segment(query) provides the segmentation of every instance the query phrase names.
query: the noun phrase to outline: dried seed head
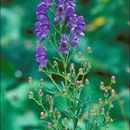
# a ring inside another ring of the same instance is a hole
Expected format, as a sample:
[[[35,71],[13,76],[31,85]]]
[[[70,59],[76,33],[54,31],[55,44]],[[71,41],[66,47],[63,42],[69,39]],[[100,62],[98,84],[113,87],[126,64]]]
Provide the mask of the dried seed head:
[[[116,77],[114,76],[111,77],[111,82],[114,83],[116,83]]]
[[[107,97],[108,96],[108,92],[107,88],[104,92],[104,96]]]
[[[29,93],[29,99],[32,99],[33,97],[33,92],[31,90]]]
[[[42,97],[43,95],[42,89],[39,89],[39,96]]]
[[[28,79],[28,83],[31,84],[32,84],[33,79],[31,78],[33,77],[29,77]]]
[[[88,46],[87,51],[90,55],[92,52],[92,48],[90,47],[89,48]]]

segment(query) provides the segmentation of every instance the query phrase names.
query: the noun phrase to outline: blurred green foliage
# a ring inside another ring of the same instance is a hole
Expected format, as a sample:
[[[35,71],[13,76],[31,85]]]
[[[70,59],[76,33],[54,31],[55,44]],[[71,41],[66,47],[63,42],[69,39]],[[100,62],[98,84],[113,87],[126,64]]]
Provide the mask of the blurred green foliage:
[[[38,65],[35,60],[35,42],[37,39],[34,33],[34,25],[36,21],[35,15],[36,5],[40,2],[37,0],[2,0],[1,3],[1,70],[1,111],[1,124],[2,130],[33,130],[40,129],[39,119],[39,115],[40,109],[32,102],[28,101],[28,94],[29,88],[27,82],[28,75],[36,79],[36,83],[41,77],[45,77],[40,73],[38,71]],[[91,98],[91,100],[97,102],[99,97],[102,95],[99,89],[99,84],[102,79],[107,84],[113,74],[117,77],[117,83],[115,87],[116,91],[120,94],[120,98],[114,102],[115,106],[112,114],[114,117],[115,121],[109,130],[128,130],[128,119],[130,118],[128,105],[129,103],[129,76],[130,72],[129,57],[129,27],[130,23],[129,18],[129,5],[128,0],[76,0],[77,9],[77,13],[84,16],[87,24],[86,36],[80,40],[79,46],[78,50],[82,51],[85,56],[87,46],[92,46],[93,52],[91,61],[92,63],[92,69],[87,78],[90,80],[90,86],[87,92],[85,91]],[[55,53],[50,49],[48,53],[50,57]],[[47,79],[46,81],[48,87],[52,87],[51,83]],[[72,59],[77,63],[77,59]],[[57,105],[59,103],[57,98]],[[93,93],[95,95],[93,98]],[[84,130],[84,123],[83,128]]]

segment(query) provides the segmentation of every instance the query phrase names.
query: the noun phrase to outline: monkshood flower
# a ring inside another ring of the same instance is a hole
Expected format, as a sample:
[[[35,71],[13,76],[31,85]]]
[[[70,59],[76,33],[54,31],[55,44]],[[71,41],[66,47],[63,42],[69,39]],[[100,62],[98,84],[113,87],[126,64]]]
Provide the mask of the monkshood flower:
[[[59,21],[63,22],[65,18],[65,9],[64,0],[58,0],[58,1],[55,13],[55,18],[54,19],[55,23],[58,23]]]
[[[69,50],[67,39],[66,35],[64,34],[62,37],[58,50],[58,53],[61,54],[67,54]]]
[[[73,17],[70,17],[69,20],[69,25],[71,29],[72,30],[77,34],[83,36],[84,36],[84,33],[83,33],[85,30],[86,26],[84,21],[84,17],[82,16],[77,16]]]
[[[49,35],[50,31],[50,27],[49,20],[47,14],[48,4],[50,4],[46,2],[48,1],[44,2],[42,1],[37,7],[36,15],[38,20],[38,21],[35,25],[35,30],[36,36],[40,38],[41,42],[42,41]]]
[[[67,0],[66,5],[66,15],[69,20],[70,17],[74,17],[77,16],[75,10],[75,5],[73,1],[71,0],[72,1],[68,0]]]
[[[72,39],[71,43],[71,47],[77,47],[79,40],[79,38],[75,35]]]
[[[50,31],[50,26],[48,22],[49,21],[44,21],[44,23],[42,22],[37,22],[35,25],[35,30],[36,36],[40,38],[41,42],[42,41],[49,35]]]
[[[41,0],[41,2],[44,2],[47,6],[48,7],[53,5],[55,1],[56,0]]]
[[[45,2],[41,2],[37,7],[36,13],[37,17],[39,14],[47,15],[47,4],[46,6]]]
[[[40,63],[39,68],[44,68],[47,64],[48,59],[47,58],[46,51],[45,47],[41,46],[37,46],[36,51],[36,58],[37,62],[39,62]]]

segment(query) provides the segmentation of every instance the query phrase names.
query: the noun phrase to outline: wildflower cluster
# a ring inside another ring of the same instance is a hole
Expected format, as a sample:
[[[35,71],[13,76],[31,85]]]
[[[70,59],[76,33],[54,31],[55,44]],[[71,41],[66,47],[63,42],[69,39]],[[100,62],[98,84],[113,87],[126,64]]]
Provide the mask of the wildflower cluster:
[[[49,33],[51,36],[51,26],[52,24],[54,31],[55,29],[55,35],[52,35],[57,38],[55,42],[55,44],[51,42],[51,43],[56,50],[57,48],[58,53],[61,54],[68,54],[71,47],[77,47],[79,40],[78,35],[84,36],[84,31],[86,27],[83,16],[77,16],[76,12],[75,11],[75,5],[73,0],[56,0],[58,1],[50,0],[42,0],[38,6],[37,5],[37,10],[36,14],[38,22],[37,22],[35,26],[35,30],[36,36],[40,39],[40,43],[44,42],[45,38],[48,38],[49,40]],[[36,57],[38,62],[40,63],[40,66],[38,67],[42,68],[46,66],[48,60],[46,54],[46,49],[40,44],[39,44],[36,51],[37,53]],[[48,14],[50,10],[53,15],[54,15],[54,19],[52,19],[49,20]],[[67,30],[69,34],[68,38],[66,32]],[[57,44],[58,42],[59,44]],[[58,45],[58,47],[56,46]],[[42,53],[41,51],[42,49]],[[50,40],[49,41],[50,43]]]
[[[37,95],[37,97],[33,91],[30,91],[29,95],[29,99],[34,100],[41,108],[41,113],[39,114],[42,120],[47,121],[45,127],[50,130],[75,130],[80,128],[80,121],[82,120],[82,116],[86,110],[87,104],[87,96],[82,94],[86,88],[89,84],[89,79],[88,81],[87,75],[91,69],[91,65],[89,61],[89,57],[92,52],[91,47],[88,47],[86,53],[87,56],[85,56],[80,52],[77,53],[76,57],[79,61],[78,65],[73,62],[73,56],[77,51],[78,44],[79,40],[79,36],[84,36],[84,32],[86,28],[83,16],[77,16],[75,9],[75,5],[73,0],[41,0],[40,4],[37,6],[37,10],[36,15],[38,21],[35,26],[35,30],[36,36],[40,39],[37,43],[36,50],[36,60],[39,64],[39,71],[44,73],[48,79],[52,82],[55,89],[52,91],[49,90],[46,95],[43,91],[48,89],[43,79],[40,79],[40,84],[41,88],[36,88],[31,77],[29,77],[28,81],[33,87]],[[102,117],[105,121],[105,127],[109,124],[112,119],[109,114],[110,108],[112,108],[112,102],[113,96],[109,96],[109,91],[111,91],[114,96],[114,91],[111,85],[116,82],[114,75],[111,80],[109,87],[105,87],[103,82],[101,82],[101,88],[104,92],[105,99],[99,99],[99,109],[94,109],[94,110],[98,116],[103,115]],[[45,45],[41,44],[44,42],[49,43],[56,52],[57,56],[52,57],[54,61],[50,61],[47,55],[48,48],[45,48]],[[62,112],[59,107],[55,108],[55,99],[57,95],[62,97],[66,103],[65,107],[61,102],[59,106],[63,108]],[[95,128],[101,128],[103,121],[96,122],[96,126],[89,122],[88,125],[87,130],[91,130]],[[49,13],[52,13],[54,18],[49,19]],[[89,112],[90,117],[85,117],[89,119],[94,115]],[[54,77],[59,77],[59,81],[56,81]],[[109,109],[104,108],[109,107]],[[108,110],[106,113],[105,110]]]

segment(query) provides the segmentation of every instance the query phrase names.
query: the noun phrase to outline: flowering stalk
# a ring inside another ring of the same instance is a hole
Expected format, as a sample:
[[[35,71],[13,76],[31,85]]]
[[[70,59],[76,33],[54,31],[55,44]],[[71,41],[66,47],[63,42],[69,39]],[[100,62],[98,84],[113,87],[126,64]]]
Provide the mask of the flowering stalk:
[[[83,16],[77,16],[75,9],[75,5],[73,0],[41,0],[40,4],[37,6],[37,10],[36,15],[38,21],[35,26],[35,30],[36,36],[41,40],[37,42],[36,51],[36,60],[39,64],[39,71],[43,72],[50,80],[53,84],[55,86],[55,90],[46,95],[46,98],[44,98],[43,90],[46,86],[42,78],[40,81],[41,89],[36,88],[31,77],[29,79],[29,83],[31,84],[38,95],[38,98],[35,97],[34,92],[31,91],[29,94],[29,98],[33,100],[40,106],[42,110],[40,114],[41,120],[45,120],[47,123],[46,128],[50,130],[55,130],[53,129],[60,130],[64,129],[67,130],[77,130],[80,126],[79,124],[82,119],[82,116],[86,109],[87,101],[87,97],[82,95],[84,90],[89,83],[89,80],[85,78],[90,70],[91,66],[88,59],[83,58],[81,51],[77,55],[77,57],[80,61],[80,68],[76,67],[73,61],[73,53],[75,53],[77,49],[79,40],[79,36],[84,36],[84,32],[86,28]],[[110,123],[112,119],[110,118],[109,113],[113,105],[112,102],[113,96],[108,97],[108,91],[112,91],[114,94],[112,87],[115,77],[112,77],[111,83],[106,89],[103,82],[101,82],[101,90],[103,90],[105,95],[104,102],[101,98],[99,101],[99,105],[98,109],[94,109],[94,114],[91,110],[89,113],[89,118],[93,121],[88,123],[88,130],[96,129],[102,127],[104,123],[105,129]],[[47,41],[57,53],[57,57],[53,57],[53,62],[52,64],[47,55],[47,48],[41,43],[45,42],[45,38]],[[61,112],[55,106],[55,97],[58,95],[62,96],[66,101],[66,106],[61,105],[65,111]],[[59,84],[54,78],[54,76],[58,76],[62,79]],[[48,18],[48,13],[52,13],[54,17],[53,21]],[[92,53],[91,47],[88,47],[87,51],[87,55]],[[105,107],[109,105],[109,108],[107,112],[105,112]],[[102,115],[103,120],[98,121],[98,118]],[[51,34],[51,28],[56,32],[53,34]],[[63,70],[60,69],[60,66],[62,66]],[[42,102],[46,102],[46,105]],[[74,124],[71,127],[70,124]]]

